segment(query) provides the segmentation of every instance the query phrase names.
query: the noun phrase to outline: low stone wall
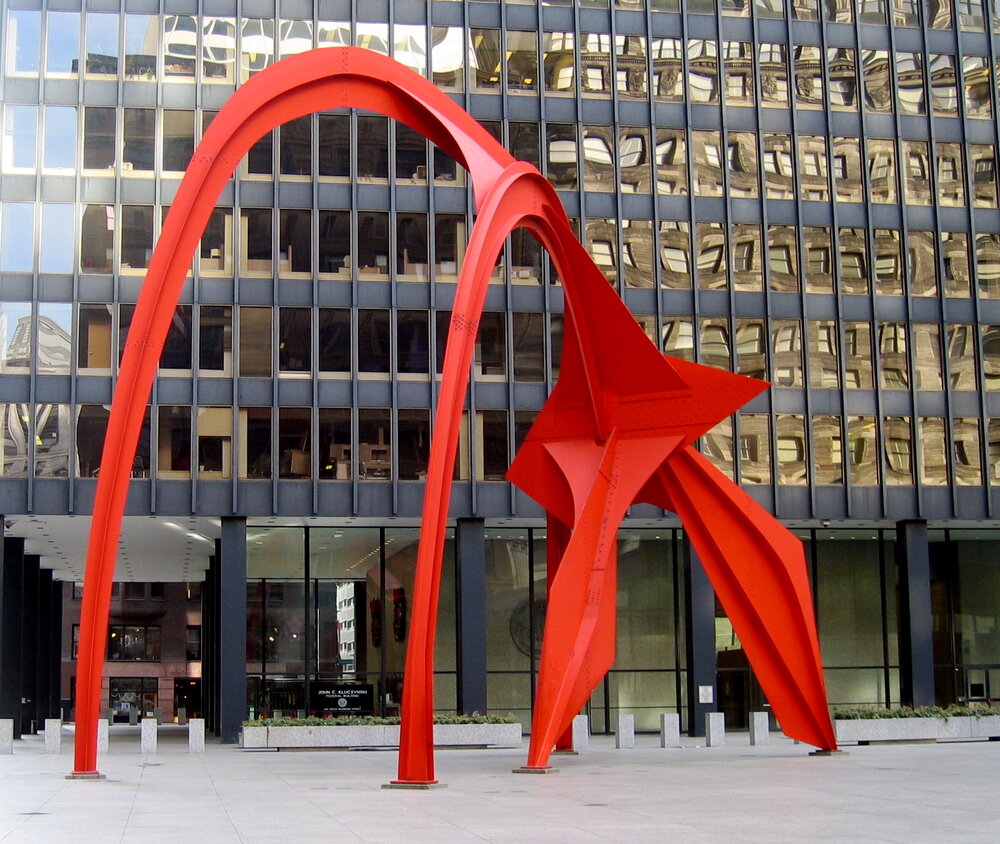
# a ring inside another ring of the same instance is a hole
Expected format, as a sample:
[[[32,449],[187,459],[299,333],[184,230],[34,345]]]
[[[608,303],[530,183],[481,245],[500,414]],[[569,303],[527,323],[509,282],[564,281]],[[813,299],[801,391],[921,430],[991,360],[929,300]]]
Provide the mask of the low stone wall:
[[[1000,739],[1000,716],[960,716],[945,718],[895,718],[873,719],[846,719],[834,721],[836,736],[838,744],[867,742],[988,739]]]
[[[395,725],[301,726],[242,727],[241,744],[244,749],[291,748],[342,748],[399,747],[400,726]],[[518,747],[523,739],[521,723],[509,724],[434,724],[434,746]]]

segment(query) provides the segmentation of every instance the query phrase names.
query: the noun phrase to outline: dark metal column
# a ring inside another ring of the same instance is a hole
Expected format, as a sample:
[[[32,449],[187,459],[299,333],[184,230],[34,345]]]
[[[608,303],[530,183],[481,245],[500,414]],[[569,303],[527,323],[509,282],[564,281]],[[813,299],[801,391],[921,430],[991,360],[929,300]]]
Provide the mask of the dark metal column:
[[[246,519],[241,517],[222,518],[221,553],[218,584],[218,627],[220,643],[218,672],[219,682],[219,733],[223,743],[236,743],[246,712],[246,653],[247,597],[246,580],[247,576]]]
[[[216,622],[216,597],[215,582],[222,543],[216,539],[216,554],[211,557],[202,588],[202,649],[201,653],[202,673],[202,708],[207,730],[218,735],[217,705],[217,685],[215,681],[217,627]]]
[[[21,726],[22,734],[33,734],[37,732],[37,719],[35,710],[37,703],[37,657],[39,622],[38,616],[39,562],[39,555],[27,554],[23,556],[21,601],[22,605],[21,666],[22,679],[21,688]]]
[[[715,593],[694,550],[685,540],[684,564],[685,568],[685,601],[687,608],[685,620],[687,695],[688,720],[687,731],[690,736],[705,736],[705,714],[717,711],[717,660],[715,636]]]
[[[903,521],[896,524],[897,536],[895,550],[899,581],[899,604],[898,613],[901,704],[908,706],[935,705],[935,699],[930,582],[930,561],[926,521]]]
[[[62,623],[64,583],[60,581],[53,581],[49,595],[49,608],[50,644],[48,668],[50,675],[48,687],[49,696],[46,717],[69,717],[69,704],[64,714],[62,710],[62,699],[63,630]],[[66,697],[70,696],[67,688]]]
[[[37,643],[34,649],[36,682],[33,717],[37,724],[41,725],[45,718],[49,717],[50,684],[51,680],[50,664],[52,652],[50,613],[51,609],[51,593],[53,586],[52,571],[41,568],[38,574],[38,582],[36,606],[37,610]]]
[[[458,519],[456,528],[457,566],[458,680],[458,710],[462,713],[486,712],[487,705],[485,526],[482,518]]]
[[[3,538],[3,555],[0,561],[0,718],[14,720],[14,737],[20,737],[22,729],[21,716],[22,681],[21,658],[23,616],[22,584],[24,540],[20,538]]]

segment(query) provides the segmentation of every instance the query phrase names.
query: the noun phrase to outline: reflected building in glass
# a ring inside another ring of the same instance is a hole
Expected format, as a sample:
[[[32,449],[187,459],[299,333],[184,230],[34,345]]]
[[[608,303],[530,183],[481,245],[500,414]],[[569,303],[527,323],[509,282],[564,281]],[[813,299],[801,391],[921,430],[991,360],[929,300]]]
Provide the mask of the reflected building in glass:
[[[841,707],[996,700],[1000,695],[1000,220],[997,180],[1000,7],[995,3],[774,0],[642,0],[438,0],[378,5],[219,0],[194,15],[188,2],[82,4],[0,0],[0,414],[5,566],[19,566],[23,582],[81,581],[85,531],[77,526],[91,508],[117,369],[155,241],[200,136],[237,87],[281,58],[310,49],[351,45],[391,56],[446,91],[517,157],[537,165],[558,192],[577,234],[651,340],[666,354],[769,381],[773,388],[701,438],[701,453],[802,538],[811,577],[831,703]],[[321,712],[346,688],[357,712],[398,713],[424,481],[450,309],[475,211],[464,170],[412,129],[366,110],[326,110],[267,132],[238,165],[204,231],[169,332],[132,472],[120,581],[205,581],[197,667],[208,724],[230,741],[245,715]],[[558,378],[564,316],[561,283],[536,241],[517,231],[497,257],[479,333],[458,449],[436,654],[435,700],[442,710],[531,711],[548,588],[544,513],[503,479],[508,464]],[[710,595],[675,516],[642,504],[631,509],[619,533],[618,659],[588,705],[593,731],[610,731],[619,712],[635,713],[639,729],[655,729],[661,712],[680,712],[686,729],[699,734],[706,711],[723,710],[734,728],[766,704],[733,629]],[[19,682],[0,675],[0,707]],[[171,558],[170,535],[189,543]],[[142,555],[125,551],[145,535]]]

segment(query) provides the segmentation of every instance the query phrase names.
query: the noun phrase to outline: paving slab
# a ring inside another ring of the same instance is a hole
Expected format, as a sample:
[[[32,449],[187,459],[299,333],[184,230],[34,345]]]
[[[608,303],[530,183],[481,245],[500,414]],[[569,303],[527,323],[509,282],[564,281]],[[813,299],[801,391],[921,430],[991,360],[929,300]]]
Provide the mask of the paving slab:
[[[633,752],[615,751],[613,737],[593,736],[585,753],[560,758],[560,773],[538,778],[515,777],[510,770],[524,763],[524,749],[446,750],[437,754],[437,774],[448,788],[425,792],[383,791],[380,786],[395,776],[396,751],[253,752],[207,740],[204,753],[189,753],[186,727],[161,726],[157,754],[142,754],[138,727],[115,725],[110,728],[110,748],[98,765],[108,779],[93,782],[64,779],[71,766],[72,726],[64,727],[61,754],[48,756],[40,736],[14,741],[14,754],[0,757],[0,843],[75,841],[93,843],[133,841],[290,842],[344,841],[399,842],[627,841],[768,842],[774,841],[993,842],[1000,840],[1000,813],[995,812],[996,784],[1000,778],[1000,742],[975,742],[857,747],[834,757],[809,757],[809,748],[773,734],[770,744],[750,746],[747,733],[730,733],[725,747],[706,748],[703,740],[683,739],[681,748],[660,748],[658,735],[638,735]]]

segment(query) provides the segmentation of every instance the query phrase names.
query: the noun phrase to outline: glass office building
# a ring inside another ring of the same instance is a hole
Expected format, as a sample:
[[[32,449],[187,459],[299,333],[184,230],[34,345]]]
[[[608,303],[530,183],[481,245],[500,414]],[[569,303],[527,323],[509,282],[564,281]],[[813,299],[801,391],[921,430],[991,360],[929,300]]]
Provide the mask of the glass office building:
[[[701,439],[703,453],[804,540],[831,703],[842,707],[1000,698],[1000,210],[997,177],[1000,6],[996,0],[600,0],[533,2],[286,0],[2,0],[0,196],[0,510],[5,515],[5,584],[82,579],[83,543],[120,354],[158,232],[200,135],[238,85],[285,55],[350,44],[391,56],[448,92],[516,156],[537,165],[556,189],[584,244],[652,341],[667,354],[771,381],[773,388]],[[465,172],[413,130],[371,112],[344,110],[314,113],[263,136],[237,168],[203,234],[165,348],[133,472],[127,520],[135,535],[183,534],[188,552],[160,560],[155,543],[118,565],[120,580],[204,580],[203,697],[209,723],[231,739],[235,713],[323,711],[323,691],[338,684],[363,688],[361,709],[397,712],[426,462],[449,311],[474,212]],[[559,374],[563,291],[539,245],[522,231],[508,239],[488,290],[462,430],[437,647],[437,706],[528,713],[532,701],[546,594],[544,513],[504,480],[504,471]],[[671,513],[635,505],[619,532],[618,660],[589,705],[593,730],[609,730],[618,711],[635,712],[640,729],[673,710],[696,732],[705,711],[721,709],[736,726],[764,702],[742,650]],[[224,679],[233,660],[245,664],[246,690]],[[20,616],[8,608],[0,630],[14,630]]]

